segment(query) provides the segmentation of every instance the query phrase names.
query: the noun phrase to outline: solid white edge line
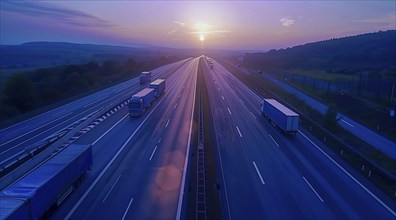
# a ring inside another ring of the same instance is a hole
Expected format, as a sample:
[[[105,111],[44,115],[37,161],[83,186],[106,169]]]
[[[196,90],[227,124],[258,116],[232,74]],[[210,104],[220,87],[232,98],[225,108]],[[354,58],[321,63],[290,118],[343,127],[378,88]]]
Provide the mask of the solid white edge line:
[[[254,161],[252,162],[258,175],[260,179],[262,184],[264,185],[265,183],[257,166],[256,167],[256,163]]]
[[[316,195],[320,200],[323,204],[324,201],[314,188],[312,186],[304,176],[302,177],[307,184]]]
[[[343,119],[340,120],[351,127],[355,127],[355,126],[349,123]]]
[[[228,111],[230,115],[232,114],[230,109],[227,107]]]
[[[149,161],[151,161],[154,154],[155,154],[157,147],[156,145],[149,159]]]
[[[279,146],[279,145],[269,133],[269,136],[276,145],[278,148]]]
[[[97,177],[87,190],[79,200],[73,207],[65,218],[66,220],[70,218],[78,207],[79,207],[82,202],[87,196],[100,179],[112,164],[121,152],[126,146],[129,142],[139,130],[146,121],[151,115],[154,111],[159,105],[162,102],[163,98],[153,109],[141,123],[132,134],[121,147],[114,156],[111,160]]]
[[[103,204],[107,198],[115,186],[119,179],[120,179],[121,175],[119,175],[119,176],[113,184],[109,191],[108,192],[105,197],[102,201]]]
[[[237,125],[236,128],[241,138],[243,137]]]
[[[299,130],[298,132],[302,135],[312,144],[321,152],[331,161],[338,167],[346,174],[356,183],[362,188],[371,196],[378,202],[394,216],[396,216],[396,212],[393,210],[388,206],[368,189],[354,177],[340,165],[326,153],[312,141],[304,134]]]
[[[125,116],[121,118],[118,122],[111,127],[97,139],[91,144],[94,145],[109,132],[123,120],[129,115],[127,113]]]
[[[194,111],[195,107],[196,90],[197,82],[197,75],[199,74],[196,74],[195,81],[194,96],[193,103],[193,107],[191,113],[191,119],[190,124],[188,141],[187,146],[186,158],[185,161],[183,171],[182,181],[179,194],[179,198],[177,211],[176,218],[178,220],[180,220],[181,216],[182,201],[183,199],[184,189],[186,174],[186,170],[189,157],[190,146],[191,140],[191,135],[193,120]]]
[[[126,211],[125,211],[123,216],[122,219],[123,220],[124,220],[126,216],[133,201],[133,199],[132,197],[127,207]]]

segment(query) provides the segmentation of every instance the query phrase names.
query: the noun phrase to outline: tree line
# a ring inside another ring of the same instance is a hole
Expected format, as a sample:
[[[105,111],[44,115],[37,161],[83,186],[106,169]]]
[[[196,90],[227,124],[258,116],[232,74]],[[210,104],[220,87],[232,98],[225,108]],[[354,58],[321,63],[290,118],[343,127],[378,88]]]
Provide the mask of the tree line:
[[[180,57],[172,56],[162,56],[143,61],[138,61],[132,58],[127,59],[126,61],[108,60],[100,63],[95,61],[77,65],[66,65],[49,68],[38,69],[30,72],[21,73],[13,75],[4,82],[4,86],[0,94],[0,100],[1,104],[0,113],[0,120],[4,120],[62,100],[100,88],[112,85],[118,82],[129,79],[138,75],[142,71],[149,70],[181,59]]]

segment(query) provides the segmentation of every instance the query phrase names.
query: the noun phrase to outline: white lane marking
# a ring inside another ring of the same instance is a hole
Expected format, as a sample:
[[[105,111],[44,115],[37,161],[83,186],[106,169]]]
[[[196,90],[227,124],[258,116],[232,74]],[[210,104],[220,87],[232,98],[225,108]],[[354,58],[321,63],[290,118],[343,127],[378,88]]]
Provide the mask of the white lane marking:
[[[269,136],[272,140],[277,146],[278,148],[279,146],[279,145],[269,133]]]
[[[218,91],[220,91],[220,88],[218,88]]]
[[[265,183],[257,166],[256,167],[256,163],[254,161],[252,162],[258,175],[260,179],[262,184],[264,185]]]
[[[64,113],[65,111],[66,113],[66,110],[62,110],[58,112],[53,114],[52,116],[56,116],[55,117]]]
[[[257,119],[255,115],[251,112],[250,112],[252,116],[256,119]]]
[[[181,98],[182,94],[181,95],[180,93],[179,98]]]
[[[159,145],[161,142],[162,138],[159,138],[158,143]]]
[[[165,126],[166,127],[168,127],[170,120],[170,118],[169,118]]]
[[[228,111],[230,115],[232,114],[229,108],[227,106]]]
[[[149,161],[151,161],[154,154],[155,154],[157,147],[156,145],[149,159]]]
[[[163,99],[159,102],[141,123],[132,134],[121,147],[102,171],[93,182],[90,186],[85,192],[79,200],[73,207],[65,218],[66,220],[70,218],[73,214],[90,192],[100,179],[109,168],[112,164],[129,142],[139,130],[145,122],[151,115],[154,111],[159,105],[159,103],[161,103]]]
[[[223,100],[225,100],[223,95],[221,96]]]
[[[174,107],[175,110],[178,104],[177,102]]]
[[[311,189],[316,195],[320,200],[321,202],[325,202],[324,201],[321,197],[317,192],[307,180],[303,175],[304,182],[305,181]]]
[[[125,116],[121,118],[118,122],[111,127],[105,132],[97,139],[91,144],[94,145],[109,132],[123,120],[129,115],[127,113]]]
[[[349,123],[343,119],[340,120],[351,127],[355,127],[355,126]]]
[[[189,135],[188,139],[186,156],[184,162],[183,173],[181,185],[179,194],[179,198],[177,210],[176,220],[180,220],[181,216],[181,213],[182,203],[184,191],[183,191],[185,186],[187,166],[189,158],[190,147],[191,141],[191,136],[193,120],[193,115],[195,107],[196,90],[197,76],[196,74],[195,81],[194,96],[192,104],[193,106],[191,113],[191,118],[189,131]]]
[[[396,216],[396,212],[394,211],[381,200],[368,189],[354,177],[340,165],[332,158],[319,147],[304,134],[299,130],[298,132],[302,135],[312,144],[323,154],[339,168],[346,174],[356,183],[362,188],[379,203],[386,209],[394,216]]]
[[[236,128],[241,138],[243,137],[237,125]]]
[[[126,209],[122,218],[122,220],[124,220],[127,214],[127,212],[128,212],[131,205],[133,201],[133,199],[132,197],[127,207],[127,209]]]
[[[3,137],[8,136],[17,132],[23,129],[28,127],[29,126],[25,126],[21,128],[20,128],[9,133],[4,135],[5,136]]]
[[[24,133],[24,134],[13,139],[1,144],[0,146],[3,146],[21,137],[25,136],[25,135],[33,132],[49,124],[54,122],[53,120],[41,126],[29,131],[30,132]],[[40,133],[41,134],[35,135],[35,136],[30,138],[30,139],[23,141],[25,142],[19,143],[19,144],[8,149],[7,151],[10,150],[13,148],[18,146],[33,138],[34,138],[39,135],[40,135],[45,132],[53,128],[50,128],[46,130],[45,131]],[[59,120],[70,115],[71,114],[73,114],[73,112],[69,112],[71,113],[65,115],[61,117],[56,119],[57,120]],[[5,151],[4,150],[1,154],[5,152],[7,152]]]
[[[244,105],[245,103],[240,97],[240,101],[241,100]]]
[[[119,179],[120,179],[121,175],[120,175],[113,184],[109,191],[108,192],[105,197],[102,201],[103,204],[107,198],[115,186]]]

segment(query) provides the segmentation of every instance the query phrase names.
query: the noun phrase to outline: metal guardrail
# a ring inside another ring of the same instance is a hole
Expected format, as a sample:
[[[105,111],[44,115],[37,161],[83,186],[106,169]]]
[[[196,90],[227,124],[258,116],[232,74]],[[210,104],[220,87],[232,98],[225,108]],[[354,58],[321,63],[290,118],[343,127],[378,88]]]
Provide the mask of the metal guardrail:
[[[52,143],[44,149],[40,153],[24,162],[17,167],[1,177],[0,186],[0,190],[2,190],[25,175],[30,171],[36,167],[49,159],[61,151],[66,147],[76,140],[70,141],[69,140],[76,136],[80,131],[89,125],[100,117],[104,115],[109,115],[108,111],[109,112],[122,103],[126,102],[131,95],[129,93],[119,98],[114,102],[77,121],[67,128],[66,130],[70,130],[66,134]],[[26,155],[19,155],[22,157],[27,158]],[[75,127],[71,128],[73,125],[77,125]],[[119,103],[115,105],[113,103]]]

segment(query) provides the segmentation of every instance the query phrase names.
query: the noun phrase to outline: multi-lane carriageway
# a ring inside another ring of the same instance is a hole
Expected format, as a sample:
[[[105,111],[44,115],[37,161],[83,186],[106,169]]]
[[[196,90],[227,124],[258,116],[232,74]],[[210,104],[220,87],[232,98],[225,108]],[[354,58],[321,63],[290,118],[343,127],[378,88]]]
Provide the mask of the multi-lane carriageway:
[[[94,166],[83,182],[63,203],[52,215],[53,219],[185,219],[183,202],[185,186],[189,184],[185,177],[190,153],[190,146],[193,141],[192,136],[193,118],[198,67],[201,64],[206,82],[216,135],[217,147],[218,174],[223,219],[396,219],[396,204],[387,197],[319,143],[305,130],[301,129],[296,137],[291,138],[283,136],[261,117],[259,112],[260,98],[214,60],[214,68],[210,70],[205,61],[199,62],[199,57],[164,66],[153,71],[154,78],[165,78],[167,86],[165,94],[140,118],[130,118],[127,114],[127,107],[121,108],[78,139],[76,143],[93,145]],[[5,157],[64,128],[71,123],[103,106],[108,105],[118,96],[136,92],[141,88],[137,79],[133,79],[61,107],[11,127],[1,130],[0,154]]]

